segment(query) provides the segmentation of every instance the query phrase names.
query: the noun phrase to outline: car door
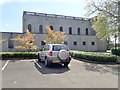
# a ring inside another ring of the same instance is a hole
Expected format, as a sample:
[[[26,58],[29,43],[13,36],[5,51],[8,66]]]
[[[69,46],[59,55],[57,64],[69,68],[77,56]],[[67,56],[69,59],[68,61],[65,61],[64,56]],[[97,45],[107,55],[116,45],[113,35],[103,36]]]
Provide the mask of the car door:
[[[46,45],[43,52],[43,58],[45,59],[46,56],[48,56],[49,50],[49,45]]]
[[[46,45],[45,45],[42,50],[40,54],[40,58],[44,60],[45,55]]]

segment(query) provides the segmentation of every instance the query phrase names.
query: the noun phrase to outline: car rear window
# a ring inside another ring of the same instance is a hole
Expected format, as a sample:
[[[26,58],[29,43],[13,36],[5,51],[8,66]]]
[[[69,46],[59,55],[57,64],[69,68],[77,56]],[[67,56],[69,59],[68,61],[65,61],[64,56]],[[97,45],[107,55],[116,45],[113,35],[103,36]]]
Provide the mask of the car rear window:
[[[53,51],[61,51],[59,50],[63,49],[68,51],[69,50],[67,46],[58,45],[54,45],[53,47]]]

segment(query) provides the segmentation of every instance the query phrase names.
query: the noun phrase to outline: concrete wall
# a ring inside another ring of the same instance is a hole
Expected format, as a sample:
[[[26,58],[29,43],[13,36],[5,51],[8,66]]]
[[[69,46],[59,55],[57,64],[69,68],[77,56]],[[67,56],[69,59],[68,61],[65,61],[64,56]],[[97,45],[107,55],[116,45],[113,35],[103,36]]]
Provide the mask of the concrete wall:
[[[97,43],[98,51],[106,51],[107,49],[107,45],[106,40],[103,40],[97,39]]]
[[[22,35],[24,34],[20,33],[15,33],[7,32],[3,32],[1,33],[0,34],[1,34],[3,39],[5,40],[2,44],[2,51],[17,51],[15,48],[15,47],[17,44],[17,42],[10,39],[14,38],[12,37],[17,37],[15,36],[19,34]],[[9,40],[11,40],[13,43],[13,48],[9,48]]]
[[[106,42],[102,40],[97,39],[96,36],[85,36],[71,35],[67,35],[65,40],[67,43],[68,47],[72,50],[88,51],[106,51]],[[8,48],[8,41],[14,37],[17,37],[15,36],[19,34],[22,35],[24,34],[20,33],[22,34],[18,33],[1,33],[0,34],[2,34],[2,38],[6,41],[0,46],[2,47],[2,51],[19,51],[14,48]],[[42,42],[45,38],[45,34],[35,34],[36,36],[36,45],[40,47],[41,48],[44,46],[41,46],[41,40]],[[15,41],[13,41],[14,45],[14,47],[19,44]],[[90,44],[93,42],[95,42],[95,45]],[[74,42],[77,42],[77,45],[74,45]],[[83,42],[86,42],[86,45],[83,45]]]
[[[28,28],[28,24],[31,24],[32,26],[32,30],[31,32],[36,35],[36,45],[40,47],[40,48],[44,47],[41,45],[41,40],[42,42],[45,38],[46,30],[46,25],[49,26],[53,25],[53,30],[55,31],[59,31],[61,26],[63,27],[63,31],[67,34],[65,41],[67,42],[68,47],[72,50],[90,51],[106,51],[106,41],[100,40],[96,38],[95,33],[91,27],[91,24],[90,19],[85,20],[85,19],[77,17],[72,17],[60,15],[45,14],[30,12],[24,12],[23,17],[23,32],[25,32],[25,28],[26,29]],[[5,41],[2,45],[2,51],[18,51],[14,48],[9,48],[8,45],[9,47],[8,43],[11,38],[15,37],[19,34],[22,35],[25,33],[20,33],[2,32],[2,38],[6,40]],[[39,29],[39,25],[43,25],[43,34],[40,34]],[[70,36],[69,31],[69,27],[72,27],[72,33]],[[80,35],[78,35],[77,29],[80,28]],[[15,45],[18,45],[18,43],[14,41],[13,42],[15,48]],[[88,28],[88,35],[86,35],[86,28]],[[83,45],[83,42],[86,42],[86,45]],[[76,44],[78,45],[74,45],[74,42],[78,43]],[[94,45],[92,45],[92,42],[94,42]]]
[[[32,32],[35,33],[39,33],[39,25],[43,25],[43,29],[44,29],[43,33],[46,33],[46,26],[50,26],[52,25],[54,29],[54,31],[59,31],[59,29],[62,25],[63,29],[63,31],[67,34],[69,34],[69,27],[72,27],[72,34],[77,34],[77,29],[79,28],[81,29],[80,33],[82,34],[80,35],[85,35],[86,31],[86,28],[88,28],[89,35],[93,35],[95,34],[91,28],[91,22],[89,20],[85,20],[79,19],[78,20],[74,19],[58,18],[60,17],[54,18],[56,17],[42,16],[38,16],[34,15],[24,14],[23,17],[23,30],[27,29],[28,28],[28,24],[31,24],[32,26]]]

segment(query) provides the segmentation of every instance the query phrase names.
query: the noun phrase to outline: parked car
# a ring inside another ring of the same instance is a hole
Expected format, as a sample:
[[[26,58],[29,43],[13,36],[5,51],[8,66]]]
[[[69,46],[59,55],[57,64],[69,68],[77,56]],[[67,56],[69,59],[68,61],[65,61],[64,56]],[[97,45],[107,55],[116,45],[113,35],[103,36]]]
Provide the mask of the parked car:
[[[43,49],[38,52],[38,62],[43,61],[45,61],[45,66],[48,67],[53,63],[64,64],[64,66],[68,66],[69,62],[70,64],[71,58],[70,51],[67,45],[59,44],[46,44],[43,48]]]

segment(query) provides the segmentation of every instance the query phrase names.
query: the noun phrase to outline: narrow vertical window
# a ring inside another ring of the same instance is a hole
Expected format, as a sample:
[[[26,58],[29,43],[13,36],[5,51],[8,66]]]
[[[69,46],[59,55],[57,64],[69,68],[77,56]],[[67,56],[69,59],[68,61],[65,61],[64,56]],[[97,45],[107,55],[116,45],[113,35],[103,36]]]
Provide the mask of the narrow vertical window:
[[[80,35],[80,28],[78,28],[78,35]]]
[[[32,30],[32,25],[30,24],[28,24],[28,29],[30,33]]]
[[[53,30],[53,26],[50,26],[50,29]]]
[[[72,29],[73,28],[69,27],[69,34],[72,34]]]
[[[39,27],[39,33],[42,34],[43,34],[43,26],[41,24]]]
[[[61,25],[60,30],[62,33],[63,31],[63,27]]]
[[[88,28],[86,28],[86,35],[88,35]]]

